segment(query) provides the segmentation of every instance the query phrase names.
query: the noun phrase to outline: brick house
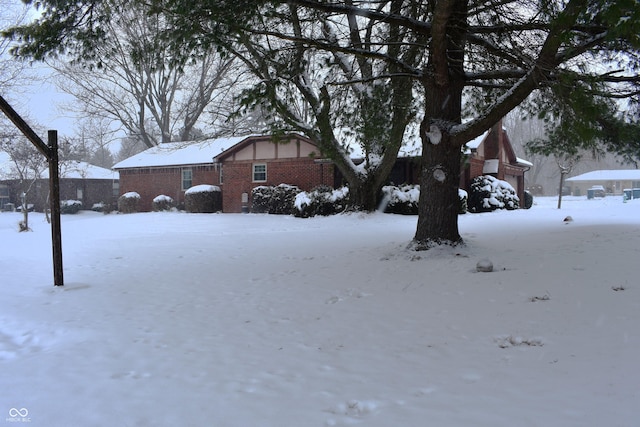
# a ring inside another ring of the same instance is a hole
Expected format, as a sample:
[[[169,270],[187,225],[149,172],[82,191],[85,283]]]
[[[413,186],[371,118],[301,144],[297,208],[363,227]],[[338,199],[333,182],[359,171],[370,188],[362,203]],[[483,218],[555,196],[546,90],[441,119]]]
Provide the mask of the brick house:
[[[488,131],[466,144],[465,154],[468,159],[461,167],[460,188],[468,190],[473,179],[481,175],[491,175],[512,185],[521,201],[524,200],[524,173],[534,165],[516,156],[506,131],[503,127],[501,120]],[[410,147],[403,152],[410,155],[401,153],[399,158],[390,176],[389,181],[395,184],[407,183],[412,184],[419,183],[420,160],[418,156],[420,151],[420,147]]]
[[[276,143],[271,136],[253,136],[222,138],[189,143],[179,142],[163,144],[149,149],[120,162],[112,167],[120,174],[120,194],[135,191],[141,195],[140,207],[141,211],[151,211],[154,197],[161,195],[171,196],[178,205],[184,204],[184,191],[193,186],[203,184],[215,185],[221,187],[223,212],[242,212],[251,208],[251,189],[261,185],[278,185],[284,183],[297,186],[304,191],[322,184],[333,186],[334,180],[334,167],[332,163],[322,159],[316,144],[304,136],[292,134],[280,138]]]
[[[117,174],[110,170],[79,161],[65,161],[60,163],[60,175],[59,180],[61,200],[81,200],[84,209],[91,209],[93,205],[99,203],[110,204],[118,197],[118,181]],[[23,183],[15,178],[9,166],[0,164],[0,208],[7,209],[20,206],[21,202],[21,195],[24,191],[28,191],[27,202],[35,211],[42,211],[49,206],[49,188],[48,169],[44,169],[35,182],[28,181]]]
[[[468,189],[473,178],[482,175],[491,175],[510,184],[515,189],[520,200],[523,201],[525,188],[524,175],[533,165],[529,162],[516,156],[507,133],[500,120],[489,130],[479,137],[467,143],[467,153],[469,160],[461,174],[461,188]]]

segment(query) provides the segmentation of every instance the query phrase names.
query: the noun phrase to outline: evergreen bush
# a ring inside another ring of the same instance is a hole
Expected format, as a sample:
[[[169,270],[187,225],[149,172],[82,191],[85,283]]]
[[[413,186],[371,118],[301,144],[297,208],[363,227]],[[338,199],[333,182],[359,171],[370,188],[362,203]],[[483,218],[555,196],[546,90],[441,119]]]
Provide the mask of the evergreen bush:
[[[254,213],[268,213],[270,209],[270,202],[273,196],[274,190],[275,192],[275,187],[271,186],[259,186],[252,189],[252,196],[251,211]]]
[[[294,207],[295,199],[300,190],[298,187],[286,184],[281,184],[277,186],[261,186],[257,187],[252,190],[252,203],[251,210],[255,213],[260,213],[279,214],[290,215],[294,213]]]
[[[526,209],[530,209],[532,207],[534,198],[531,192],[529,191],[525,191],[524,194],[524,206],[522,206]]]
[[[489,212],[499,209],[504,209],[511,210],[519,208],[519,200],[515,190],[508,182],[500,180],[490,175],[477,176],[472,180],[468,202],[469,211],[474,213]]]
[[[312,216],[321,215],[325,216],[343,212],[347,206],[348,198],[348,187],[342,187],[337,190],[325,185],[321,185],[308,192],[301,192],[296,195],[294,206],[295,204],[294,215],[297,217],[307,218]]]
[[[417,215],[419,203],[420,189],[420,185],[410,185],[406,184],[399,186],[385,186],[382,190],[383,195],[382,208],[385,213],[389,213],[409,215]],[[467,204],[468,196],[466,190],[458,189],[459,203],[459,214],[463,214],[467,212]]]
[[[171,197],[164,195],[159,195],[153,199],[152,205],[153,211],[159,212],[164,211],[170,211],[175,205],[174,201]]]
[[[222,211],[222,195],[219,187],[212,185],[198,185],[188,189],[185,193],[185,211],[193,213],[212,213]]]
[[[82,202],[77,200],[63,200],[65,201],[61,201],[60,208],[60,213],[63,214],[75,214],[79,212],[82,208]]]
[[[134,213],[139,212],[139,208],[140,196],[137,192],[127,192],[119,197],[118,202],[118,211],[122,213]]]
[[[418,204],[420,192],[420,185],[409,185],[407,184],[399,186],[384,186],[382,189],[383,196],[382,203],[384,212],[388,213],[410,215],[418,215]]]
[[[468,212],[468,192],[462,189],[458,189],[459,201],[459,214],[464,214]]]

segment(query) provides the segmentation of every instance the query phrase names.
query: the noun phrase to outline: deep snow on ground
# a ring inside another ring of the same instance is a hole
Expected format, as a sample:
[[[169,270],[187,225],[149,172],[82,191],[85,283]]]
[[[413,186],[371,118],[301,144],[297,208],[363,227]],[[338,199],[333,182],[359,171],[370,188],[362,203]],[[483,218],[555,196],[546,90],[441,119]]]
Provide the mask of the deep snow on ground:
[[[378,214],[355,214],[307,219],[271,215],[155,213],[101,215],[89,211],[63,217],[65,287],[53,287],[50,230],[41,214],[30,215],[31,233],[17,233],[20,214],[0,212],[0,425],[69,426],[197,426],[232,427],[380,426],[640,426],[640,202],[608,197],[603,199],[565,198],[559,211],[554,198],[537,198],[532,210],[461,215],[458,223],[467,247],[415,252],[405,250],[415,231],[416,217]],[[476,263],[486,257],[495,265],[492,273],[476,273]]]

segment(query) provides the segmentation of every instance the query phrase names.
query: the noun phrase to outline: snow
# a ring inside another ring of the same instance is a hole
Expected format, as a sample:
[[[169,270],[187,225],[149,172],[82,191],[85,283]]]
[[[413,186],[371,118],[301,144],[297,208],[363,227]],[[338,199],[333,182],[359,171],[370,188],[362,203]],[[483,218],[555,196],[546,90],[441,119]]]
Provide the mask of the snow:
[[[640,181],[640,169],[625,169],[620,170],[596,170],[566,179],[566,181],[572,182],[589,181]]]
[[[205,184],[200,184],[202,185],[197,185],[189,188],[189,189],[185,191],[185,194],[203,193],[212,192],[219,192],[222,190],[217,186]]]
[[[158,195],[160,196],[156,196],[153,200],[154,203],[173,203],[173,199],[169,196],[165,195]]]
[[[436,125],[431,125],[430,128],[429,132],[425,132],[431,144],[436,145],[440,144],[442,138],[442,134],[440,128]]]
[[[112,170],[100,167],[81,161],[64,161],[60,163],[60,178],[77,179],[115,180],[118,180],[118,174]],[[14,165],[7,153],[0,151],[0,179],[16,179],[16,174],[14,170]],[[48,179],[49,175],[49,171],[46,163],[43,159],[42,168],[40,176],[43,179]]]
[[[481,144],[486,138],[489,133],[489,129],[482,134],[468,142],[465,145],[469,152],[474,149],[478,149]]]
[[[41,214],[30,214],[31,232],[17,233],[20,213],[0,212],[0,241],[2,245],[0,319],[0,409],[8,423],[28,420],[32,426],[218,426],[223,427],[386,426],[637,426],[640,401],[640,292],[637,263],[640,249],[640,201],[611,197],[588,200],[584,197],[563,197],[562,209],[556,209],[557,198],[536,198],[532,209],[461,215],[458,226],[468,246],[412,252],[405,249],[415,232],[416,216],[351,214],[307,219],[261,214],[189,214],[174,212],[105,215],[89,211],[62,217],[65,287],[53,287],[50,228]],[[493,272],[475,272],[478,261],[485,259],[494,264]]]
[[[60,177],[63,178],[86,179],[111,180],[116,180],[119,178],[117,173],[111,170],[93,165],[86,162],[76,161],[66,161],[60,163]],[[48,179],[49,175],[49,170],[45,169],[42,175],[43,179]]]
[[[132,198],[139,199],[142,197],[136,192],[127,192],[120,196],[122,198]]]
[[[175,142],[162,144],[148,149],[140,153],[126,159],[113,166],[113,169],[119,169],[145,167],[175,166],[200,164],[213,162],[213,158],[244,140],[249,136],[242,136],[240,137],[235,137],[212,139],[196,142],[192,141],[188,142]]]

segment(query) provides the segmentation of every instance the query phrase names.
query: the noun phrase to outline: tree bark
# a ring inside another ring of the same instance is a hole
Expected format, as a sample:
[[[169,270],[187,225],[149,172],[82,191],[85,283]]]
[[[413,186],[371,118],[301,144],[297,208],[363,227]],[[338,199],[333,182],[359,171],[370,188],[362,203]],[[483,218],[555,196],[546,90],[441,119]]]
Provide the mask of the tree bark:
[[[463,243],[458,227],[459,198],[458,193],[460,174],[461,151],[459,146],[449,144],[449,137],[447,133],[442,133],[442,138],[438,144],[433,144],[424,129],[429,119],[425,119],[422,126],[423,153],[421,163],[419,208],[419,216],[413,246],[415,250],[423,250],[440,245],[457,245]]]
[[[420,177],[419,218],[413,243],[414,249],[423,250],[440,245],[457,245],[463,243],[458,228],[459,197],[458,193],[460,178],[461,156],[461,140],[452,138],[451,129],[461,123],[462,103],[462,94],[464,86],[464,42],[467,25],[467,6],[465,1],[455,0],[445,0],[437,3],[434,13],[432,28],[432,43],[425,78],[422,82],[425,89],[425,115],[420,128],[422,144],[422,155]]]

